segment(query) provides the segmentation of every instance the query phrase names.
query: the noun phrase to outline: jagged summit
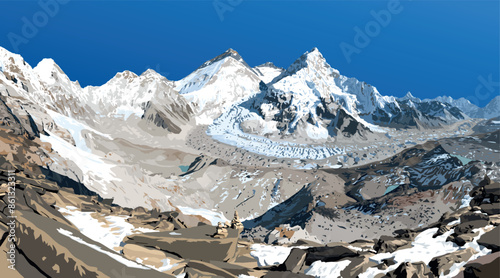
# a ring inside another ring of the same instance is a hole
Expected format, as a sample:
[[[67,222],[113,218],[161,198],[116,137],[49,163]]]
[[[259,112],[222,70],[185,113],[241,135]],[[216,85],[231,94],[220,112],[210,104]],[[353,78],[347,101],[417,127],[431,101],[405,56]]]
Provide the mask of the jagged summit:
[[[35,68],[33,69],[44,82],[48,82],[49,83],[54,82],[57,77],[56,75],[60,75],[64,74],[64,73],[61,68],[57,65],[53,59],[49,58],[44,58],[43,60],[39,62]]]
[[[124,70],[126,71],[119,72],[115,74],[115,76],[106,82],[105,85],[108,84],[113,84],[117,82],[124,82],[122,81],[131,82],[139,76],[133,72],[132,72],[128,70]]]
[[[411,100],[413,102],[418,102],[422,101],[418,98],[414,96],[413,96],[411,92],[407,92],[407,93],[404,97],[398,98],[403,101],[407,100]]]
[[[228,49],[228,50],[212,59],[206,62],[199,67],[199,69],[209,66],[217,62],[229,57],[234,59],[242,63],[249,68],[251,68],[249,66],[243,59],[238,52],[234,50],[231,48]]]
[[[284,77],[292,75],[296,73],[302,69],[306,69],[310,72],[314,72],[318,73],[320,72],[324,73],[333,77],[337,77],[340,75],[338,70],[335,69],[330,66],[319,50],[315,47],[302,55],[284,71],[281,75],[276,78],[273,82],[279,80]]]
[[[143,72],[140,76],[141,77],[149,78],[158,79],[171,82],[174,82],[167,79],[169,78],[167,78],[161,74],[152,69],[147,69],[147,70]]]
[[[255,68],[270,67],[268,68],[280,69],[285,70],[282,68],[277,66],[272,62],[267,62],[265,63],[264,63],[255,67]]]

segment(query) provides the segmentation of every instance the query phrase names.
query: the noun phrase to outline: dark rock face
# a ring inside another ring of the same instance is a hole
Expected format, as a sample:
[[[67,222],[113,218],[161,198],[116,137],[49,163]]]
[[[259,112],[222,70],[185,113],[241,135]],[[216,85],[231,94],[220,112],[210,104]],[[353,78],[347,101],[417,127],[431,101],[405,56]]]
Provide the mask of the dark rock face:
[[[474,198],[470,203],[471,206],[479,206],[482,212],[486,213],[489,215],[496,214],[500,214],[500,183],[491,182],[490,177],[486,176],[473,191],[471,191],[469,195]]]
[[[487,215],[481,214],[483,213],[467,212],[469,213],[462,214],[460,217],[461,223],[470,222],[468,221],[482,220],[489,221],[489,216]]]
[[[500,203],[493,203],[491,204],[481,204],[480,206],[482,211],[488,214],[500,214]]]
[[[30,114],[25,111],[21,108],[25,115],[21,119],[21,115],[16,116],[11,109],[4,100],[3,97],[0,97],[0,127],[10,130],[15,134],[24,136],[27,138],[34,138],[35,136],[39,136],[40,133]]]
[[[489,224],[489,221],[487,220],[481,219],[483,220],[478,220],[470,221],[463,223],[459,224],[455,229],[455,233],[459,235],[462,234],[472,233],[473,229],[475,229],[483,227]]]
[[[495,253],[484,256],[472,261],[468,263],[464,266],[464,270],[455,277],[457,278],[481,278],[500,277],[500,271],[499,267],[500,263],[500,252],[495,252]]]
[[[497,227],[481,236],[478,240],[478,244],[482,245],[492,250],[492,252],[496,252],[500,251],[500,229],[497,225]]]
[[[306,265],[311,265],[314,261],[332,262],[337,261],[343,258],[351,257],[355,257],[359,255],[359,254],[346,247],[342,246],[335,246],[333,247],[315,247],[307,249],[307,253],[305,261]]]
[[[215,230],[214,226],[205,225],[181,230],[173,232],[160,232],[139,234],[130,236],[126,238],[125,243],[129,243],[147,247],[153,247],[158,249],[178,256],[185,259],[191,259],[205,261],[227,261],[234,257],[237,248],[238,232],[233,229],[228,229],[228,237],[217,239],[211,237]]]

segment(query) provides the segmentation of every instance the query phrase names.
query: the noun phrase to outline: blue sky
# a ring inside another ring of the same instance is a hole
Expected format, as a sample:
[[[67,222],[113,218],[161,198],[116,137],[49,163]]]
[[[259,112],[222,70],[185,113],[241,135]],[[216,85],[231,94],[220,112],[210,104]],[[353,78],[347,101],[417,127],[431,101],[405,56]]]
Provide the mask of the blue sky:
[[[499,93],[499,1],[265,1],[243,0],[177,1],[69,1],[50,6],[50,14],[36,1],[1,1],[0,46],[21,54],[33,67],[44,57],[52,57],[70,77],[84,85],[102,85],[119,71],[130,70],[139,74],[150,67],[174,80],[181,79],[207,60],[230,48],[237,50],[251,67],[269,61],[285,68],[303,53],[317,46],[330,64],[344,75],[357,78],[377,87],[382,94],[402,96],[408,91],[421,98],[430,98],[440,95],[468,98],[482,106]],[[390,20],[377,22],[373,14],[390,15]],[[36,32],[23,32],[26,24],[35,23]],[[355,39],[356,30],[361,30],[368,40]],[[55,0],[41,0],[53,4]]]

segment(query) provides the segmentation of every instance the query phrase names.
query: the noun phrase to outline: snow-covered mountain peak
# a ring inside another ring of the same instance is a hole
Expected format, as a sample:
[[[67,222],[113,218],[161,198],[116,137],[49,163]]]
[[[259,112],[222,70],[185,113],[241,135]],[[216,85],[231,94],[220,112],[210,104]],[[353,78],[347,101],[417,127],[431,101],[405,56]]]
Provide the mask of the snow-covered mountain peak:
[[[0,47],[0,61],[2,61],[4,65],[4,66],[13,63],[24,63],[24,60],[21,55],[13,53],[2,47]]]
[[[284,69],[277,66],[272,62],[268,62],[264,63],[255,67],[256,68],[260,68],[267,67],[271,68],[280,69],[284,70]]]
[[[267,62],[265,63],[260,65],[253,68],[253,69],[262,80],[265,84],[269,83],[275,78],[281,74],[285,71],[285,69],[278,67],[271,62]]]
[[[111,79],[106,83],[112,83],[117,82],[123,80],[130,82],[137,78],[138,76],[138,75],[128,70],[126,70],[122,72],[119,72]]]
[[[41,90],[42,87],[38,79],[36,74],[33,70],[31,66],[27,63],[21,55],[13,53],[4,48],[0,47],[0,67],[2,68],[0,73],[3,73],[6,79],[11,80],[17,86],[21,87],[24,91],[29,93],[34,91]]]
[[[236,103],[240,102],[258,93],[261,80],[256,72],[251,68],[247,64],[236,51],[231,49],[218,56],[206,62],[196,70],[186,77],[181,80],[175,82],[175,89],[189,101],[196,104],[198,114],[196,119],[198,124],[209,124],[229,107]]]
[[[156,70],[151,69],[147,69],[147,70],[143,72],[140,76],[143,77],[141,76],[148,77],[165,77],[163,76],[155,71]]]
[[[175,82],[167,79],[166,77],[157,72],[152,69],[148,69],[140,75],[142,82],[155,82],[153,81],[163,82],[167,84],[171,87],[173,88],[175,86]]]
[[[413,96],[411,93],[412,92],[407,92],[407,93],[404,97],[398,98],[403,101],[404,101],[408,100],[413,102],[417,102],[417,103],[421,102],[421,99],[418,98]]]
[[[319,100],[326,100],[335,102],[339,105],[342,105],[349,113],[356,114],[356,96],[352,94],[344,92],[335,84],[335,79],[341,76],[337,70],[332,68],[316,47],[310,51],[305,53],[291,65],[279,76],[274,79],[271,83],[270,90],[274,90],[294,97],[295,101],[308,103],[311,105],[299,105],[302,107],[306,107],[313,112]],[[272,95],[276,92],[270,92]],[[305,114],[310,111],[304,111]]]
[[[317,48],[313,48],[312,50],[305,53],[289,66],[284,74],[291,75],[302,69],[307,68],[308,70],[319,71],[324,69],[328,71],[331,76],[335,78],[339,76],[339,71],[331,67],[321,53]]]
[[[228,50],[212,59],[202,64],[199,69],[212,65],[222,60],[224,60],[228,58],[231,58],[241,63],[250,68],[237,51],[236,51],[231,48],[228,49]]]
[[[38,64],[33,70],[39,77],[41,81],[48,85],[53,85],[56,83],[68,83],[66,84],[72,83],[68,76],[64,73],[62,69],[57,65],[53,59],[49,58],[46,58],[41,61]]]

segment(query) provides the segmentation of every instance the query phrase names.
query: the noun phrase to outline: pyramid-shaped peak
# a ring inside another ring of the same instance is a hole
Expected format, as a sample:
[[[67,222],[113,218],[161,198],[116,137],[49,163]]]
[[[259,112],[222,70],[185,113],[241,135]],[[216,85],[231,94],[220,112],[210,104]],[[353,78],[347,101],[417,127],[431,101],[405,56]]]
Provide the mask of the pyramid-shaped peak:
[[[140,76],[145,76],[143,77],[150,76],[159,76],[164,77],[161,74],[150,68],[147,69],[147,70],[143,72]]]
[[[307,52],[302,55],[306,57],[309,59],[311,59],[317,57],[323,58],[323,56],[322,54],[317,47],[314,47],[314,48]]]
[[[45,58],[39,62],[37,66],[36,64],[35,70],[40,73],[40,72],[44,72],[48,71],[49,72],[53,70],[54,69],[60,69],[58,65],[56,63],[52,58]]]
[[[138,77],[138,75],[133,72],[132,72],[128,70],[124,70],[126,71],[116,73],[116,75],[109,81],[115,80],[119,80],[123,79],[130,80],[134,79]]]
[[[290,65],[284,74],[289,75],[293,74],[304,68],[313,68],[317,69],[322,68],[326,69],[329,71],[333,71],[334,76],[339,76],[338,70],[334,69],[328,64],[326,60],[320,52],[315,46],[314,48],[300,56],[292,65]]]
[[[227,53],[233,55],[239,55],[237,51],[231,48],[230,48],[223,53]]]
[[[313,47],[309,52],[310,53],[320,53],[321,54],[318,48],[317,47]]]
[[[228,49],[228,50],[212,59],[204,63],[200,68],[206,67],[211,65],[219,61],[223,60],[227,58],[232,58],[242,63],[248,67],[249,67],[246,63],[242,58],[238,52],[231,48]]]
[[[411,92],[407,92],[407,94],[403,97],[399,99],[402,100],[409,100],[415,102],[420,102],[422,101],[418,98],[414,96],[413,96]]]
[[[318,63],[327,65],[326,60],[318,49],[318,48],[315,47],[309,51],[304,53],[299,59],[297,59],[295,63],[298,63],[306,65],[311,64],[316,64]]]
[[[166,77],[154,70],[150,68],[149,68],[140,75],[142,77],[149,78],[153,78],[164,79],[169,80]]]

